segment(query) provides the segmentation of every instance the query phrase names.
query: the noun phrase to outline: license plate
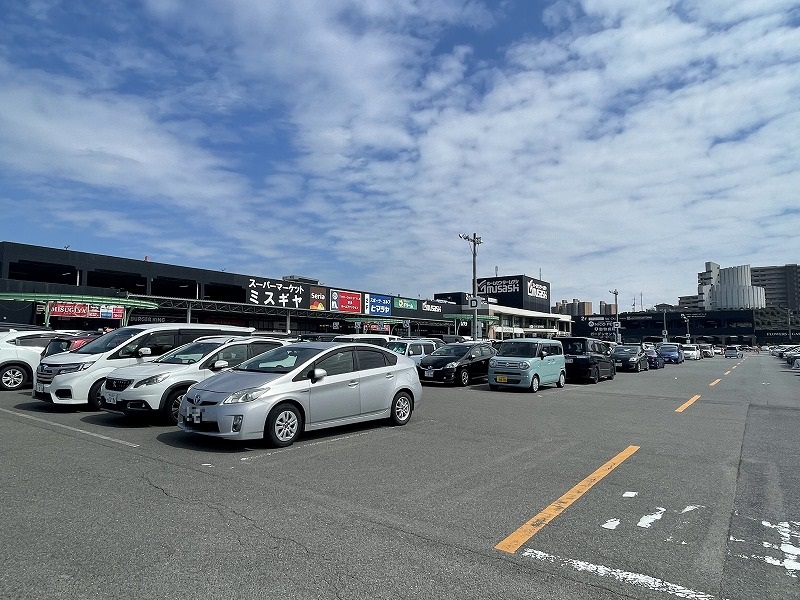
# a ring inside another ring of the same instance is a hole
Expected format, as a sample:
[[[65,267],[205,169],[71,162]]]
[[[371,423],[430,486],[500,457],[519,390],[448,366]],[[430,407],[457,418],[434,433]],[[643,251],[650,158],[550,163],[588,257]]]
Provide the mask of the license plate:
[[[35,390],[35,391],[40,393],[44,393],[44,384],[40,383],[36,383]]]
[[[200,410],[195,408],[196,409],[191,409],[187,415],[187,421],[194,423],[201,423],[202,419],[202,414]]]
[[[566,358],[565,359],[565,363],[573,363],[573,359],[568,357]]]
[[[618,366],[622,366],[622,362],[620,361],[615,361],[615,365]]]
[[[105,400],[107,404],[113,405],[117,404],[118,398],[118,394],[116,393],[110,392],[106,392],[104,395]]]
[[[496,382],[499,383],[507,383],[508,379],[507,380],[507,376],[503,375],[499,375],[497,376],[496,377]]]
[[[429,370],[425,371],[425,377],[433,377],[433,369],[427,369]]]

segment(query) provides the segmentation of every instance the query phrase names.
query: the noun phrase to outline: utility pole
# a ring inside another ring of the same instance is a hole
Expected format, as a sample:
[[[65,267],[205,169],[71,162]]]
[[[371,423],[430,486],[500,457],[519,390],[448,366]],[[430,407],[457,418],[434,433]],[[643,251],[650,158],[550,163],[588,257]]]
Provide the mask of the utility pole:
[[[482,243],[481,237],[477,236],[474,232],[471,237],[467,234],[463,233],[458,235],[460,238],[469,242],[471,246],[472,258],[472,278],[473,287],[471,305],[472,303],[473,311],[472,336],[473,340],[478,340],[478,307],[479,303],[477,289],[477,273],[476,268],[477,246]]]
[[[620,334],[619,330],[620,326],[619,320],[618,299],[619,291],[615,288],[613,291],[609,291],[609,293],[614,295],[615,300],[614,304],[615,308],[615,321],[614,328],[615,330],[614,341],[618,343],[620,342]]]

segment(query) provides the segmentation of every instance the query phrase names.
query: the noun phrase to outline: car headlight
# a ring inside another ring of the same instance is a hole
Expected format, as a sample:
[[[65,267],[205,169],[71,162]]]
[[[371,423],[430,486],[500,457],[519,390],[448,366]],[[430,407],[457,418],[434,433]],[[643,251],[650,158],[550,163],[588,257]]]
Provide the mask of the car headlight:
[[[78,368],[79,371],[88,369],[95,364],[95,361],[91,361],[93,362],[82,363]]]
[[[518,364],[519,369],[524,370],[526,370],[530,368],[530,363],[526,361],[523,361]]]
[[[265,388],[251,388],[242,390],[235,392],[223,400],[222,404],[231,404],[252,402],[257,399],[265,393],[269,391],[269,387]]]
[[[170,374],[168,373],[163,373],[145,379],[138,382],[133,386],[135,388],[156,384],[161,382],[168,378]]]
[[[447,364],[446,364],[444,368],[447,369],[454,369],[457,367],[458,363],[456,362],[451,362]]]
[[[497,362],[495,359],[491,359],[489,362],[489,366],[492,368],[496,368],[497,366]]]

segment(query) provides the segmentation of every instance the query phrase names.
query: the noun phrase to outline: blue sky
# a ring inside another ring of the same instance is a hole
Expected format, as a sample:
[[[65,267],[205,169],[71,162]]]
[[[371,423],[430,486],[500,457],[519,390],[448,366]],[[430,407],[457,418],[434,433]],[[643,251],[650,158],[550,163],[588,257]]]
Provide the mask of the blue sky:
[[[414,297],[471,288],[471,250],[458,233],[479,234],[478,276],[527,274],[551,282],[553,300],[614,301],[608,290],[619,289],[621,309],[641,297],[645,307],[693,293],[705,262],[762,266],[798,263],[800,222],[800,8],[795,0],[506,0],[296,0],[288,3],[259,0],[129,0],[102,4],[78,0],[5,0],[0,48],[0,239],[269,277],[296,274],[318,278],[326,285]]]

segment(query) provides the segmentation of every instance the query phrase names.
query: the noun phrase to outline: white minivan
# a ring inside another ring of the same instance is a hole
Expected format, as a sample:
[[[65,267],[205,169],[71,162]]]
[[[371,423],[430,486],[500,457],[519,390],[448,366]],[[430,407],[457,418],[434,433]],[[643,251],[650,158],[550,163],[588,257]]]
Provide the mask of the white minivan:
[[[35,372],[33,397],[56,404],[72,405],[89,403],[91,407],[97,409],[101,407],[100,390],[107,374],[116,368],[149,361],[175,348],[201,337],[220,334],[239,335],[250,335],[255,329],[226,325],[178,323],[136,325],[120,328],[107,333],[73,351],[44,357]]]

